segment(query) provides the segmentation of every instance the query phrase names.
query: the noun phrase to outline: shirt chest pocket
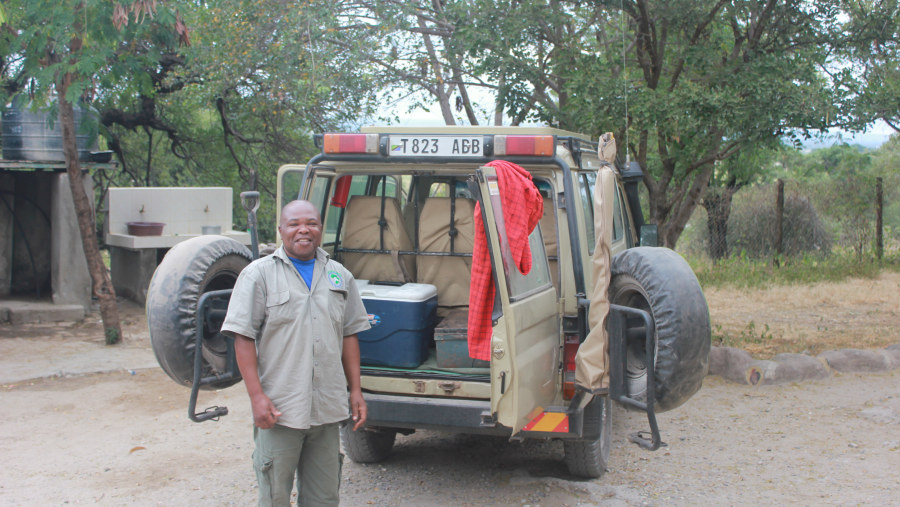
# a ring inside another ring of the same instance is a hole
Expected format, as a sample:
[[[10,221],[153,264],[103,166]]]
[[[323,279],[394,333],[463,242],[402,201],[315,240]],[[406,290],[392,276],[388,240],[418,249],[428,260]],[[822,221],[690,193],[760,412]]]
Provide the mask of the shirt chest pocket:
[[[296,317],[297,308],[291,308],[296,305],[290,305],[291,295],[289,289],[268,294],[266,300],[267,325],[271,326],[275,326],[293,321]]]
[[[335,324],[340,328],[343,324],[343,318],[346,305],[347,295],[348,295],[347,290],[338,288],[329,287],[328,302],[329,314],[332,321]]]

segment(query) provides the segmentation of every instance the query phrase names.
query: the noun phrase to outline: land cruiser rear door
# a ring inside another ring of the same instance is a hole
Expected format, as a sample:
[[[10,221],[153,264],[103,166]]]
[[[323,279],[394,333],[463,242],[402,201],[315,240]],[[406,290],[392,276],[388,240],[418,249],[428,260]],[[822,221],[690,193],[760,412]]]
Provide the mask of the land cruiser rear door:
[[[508,240],[496,171],[493,167],[482,167],[477,172],[477,185],[480,192],[479,200],[496,284],[496,293],[492,317],[494,323],[493,327],[491,367],[491,407],[498,423],[512,428],[514,435],[537,414],[547,408],[560,389],[558,371],[560,347],[557,294],[551,282],[548,264],[539,226],[532,231],[529,240],[532,257],[532,268],[528,274],[520,273],[513,258]]]

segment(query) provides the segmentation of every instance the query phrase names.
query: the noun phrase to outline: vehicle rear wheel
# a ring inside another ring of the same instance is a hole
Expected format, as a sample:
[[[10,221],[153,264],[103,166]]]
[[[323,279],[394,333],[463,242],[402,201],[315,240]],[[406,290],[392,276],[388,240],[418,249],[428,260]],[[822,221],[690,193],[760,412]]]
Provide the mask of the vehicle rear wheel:
[[[361,428],[354,431],[351,424],[342,424],[340,430],[342,443],[346,452],[353,461],[359,463],[371,463],[383,461],[390,455],[396,436],[396,430],[377,428]]]
[[[585,408],[584,419],[584,428],[599,428],[599,435],[591,438],[564,441],[564,457],[569,473],[577,477],[595,478],[600,477],[607,469],[608,462],[611,445],[612,420],[611,411],[611,402],[608,396],[594,398]]]
[[[639,247],[624,251],[614,257],[611,270],[610,303],[644,310],[652,315],[655,327],[655,411],[662,412],[675,408],[688,400],[700,387],[707,373],[711,336],[708,307],[701,288],[691,268],[679,254],[667,248]],[[641,338],[630,338],[626,344],[626,393],[633,398],[646,401],[647,385],[646,342]]]
[[[178,244],[169,251],[156,269],[149,285],[145,310],[153,351],[162,369],[177,383],[190,387],[193,383],[194,361],[194,352],[196,340],[198,301],[201,295],[207,292],[233,288],[239,274],[250,262],[252,258],[248,248],[234,240],[223,236],[207,235],[190,239]],[[225,337],[218,333],[219,322],[209,322],[204,322],[202,357],[203,376],[219,374],[226,370],[227,348]],[[203,389],[213,390],[228,387],[241,380],[239,378],[203,385]]]

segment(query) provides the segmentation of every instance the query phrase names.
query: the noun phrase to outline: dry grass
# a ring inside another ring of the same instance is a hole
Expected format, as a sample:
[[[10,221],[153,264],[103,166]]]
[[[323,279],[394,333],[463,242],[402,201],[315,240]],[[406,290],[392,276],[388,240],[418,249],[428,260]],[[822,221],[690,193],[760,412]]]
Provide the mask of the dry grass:
[[[710,310],[714,344],[742,348],[758,358],[768,358],[780,352],[806,352],[814,355],[826,350],[846,348],[881,348],[900,342],[900,273],[885,271],[873,279],[849,279],[839,282],[828,282],[811,285],[780,286],[763,289],[712,288],[705,291]]]

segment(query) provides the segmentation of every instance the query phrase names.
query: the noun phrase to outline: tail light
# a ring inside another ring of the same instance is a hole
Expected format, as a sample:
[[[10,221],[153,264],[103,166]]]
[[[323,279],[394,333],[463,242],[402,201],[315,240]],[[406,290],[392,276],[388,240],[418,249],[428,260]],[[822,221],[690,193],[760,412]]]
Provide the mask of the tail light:
[[[333,134],[324,134],[323,152],[329,154],[378,154],[379,138],[378,134]]]
[[[573,398],[575,393],[575,372],[576,368],[575,359],[580,342],[577,334],[568,334],[564,336],[563,365],[563,395],[564,399],[569,400]]]
[[[509,155],[532,156],[542,156],[551,157],[554,155],[555,137],[551,135],[543,135],[539,136],[531,135],[494,135],[494,154],[500,156]]]

